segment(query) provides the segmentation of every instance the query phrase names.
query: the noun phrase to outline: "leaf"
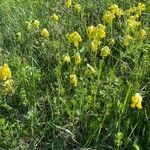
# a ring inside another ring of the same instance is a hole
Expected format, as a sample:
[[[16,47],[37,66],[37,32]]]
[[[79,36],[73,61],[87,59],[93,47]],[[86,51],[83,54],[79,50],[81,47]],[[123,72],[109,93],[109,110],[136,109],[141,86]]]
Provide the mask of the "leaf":
[[[0,126],[6,123],[4,122],[6,121],[4,117],[0,116]]]

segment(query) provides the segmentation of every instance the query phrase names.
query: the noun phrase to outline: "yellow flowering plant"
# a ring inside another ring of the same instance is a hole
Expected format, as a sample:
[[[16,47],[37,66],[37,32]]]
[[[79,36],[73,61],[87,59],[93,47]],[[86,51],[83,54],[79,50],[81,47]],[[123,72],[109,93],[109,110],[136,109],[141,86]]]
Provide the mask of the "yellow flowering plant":
[[[98,48],[98,47],[101,43],[101,42],[97,40],[93,40],[91,43],[91,51],[93,52],[97,52]]]
[[[63,62],[68,64],[69,63],[71,62],[71,58],[70,58],[69,54],[65,54],[64,56],[63,54]]]
[[[87,27],[86,31],[87,33],[88,38],[89,36],[89,39],[93,39],[94,35],[94,28],[96,27],[93,26],[89,26],[91,27]]]
[[[82,42],[82,38],[81,37],[77,31],[74,32],[69,34],[68,36],[68,40],[69,42],[74,44],[75,47],[78,47],[79,43]]]
[[[110,48],[107,46],[106,46],[102,48],[101,51],[101,55],[102,57],[106,57],[106,56],[110,55]]]
[[[96,74],[96,71],[94,67],[89,64],[88,63],[86,69],[85,74],[89,76]]]
[[[20,41],[22,37],[22,33],[21,32],[17,32],[16,35],[16,40],[19,41]]]
[[[132,95],[132,99],[131,97],[132,101],[131,107],[133,108],[142,109],[143,108],[142,105],[142,97],[140,93],[136,93],[133,97]]]
[[[136,16],[130,16],[128,20],[127,18],[127,27],[132,30],[137,29],[141,23],[138,21],[136,21]]]
[[[147,35],[147,34],[146,30],[143,29],[139,31],[138,35],[141,40],[145,39]]]
[[[110,11],[105,11],[104,16],[103,14],[103,19],[104,23],[112,24],[113,20],[115,17],[115,15]]]
[[[33,21],[32,24],[34,28],[38,29],[40,25],[40,23],[39,20],[36,19],[36,20]],[[28,24],[29,25],[29,24]],[[29,26],[28,26],[29,27]]]
[[[12,76],[11,71],[8,65],[9,64],[4,64],[4,65],[0,67],[0,80],[4,80],[11,79]]]
[[[58,22],[59,20],[59,18],[57,14],[56,16],[55,12],[51,17],[54,22]]]
[[[128,46],[133,42],[133,37],[129,36],[131,35],[127,35],[123,37],[123,45],[127,47]]]
[[[77,65],[81,64],[81,60],[80,53],[77,53],[73,56],[75,65]]]
[[[25,25],[26,29],[29,30],[30,30],[32,26],[31,22],[27,21],[26,20]]]
[[[122,9],[119,8],[118,5],[114,4],[112,5],[108,8],[109,11],[117,17],[120,17],[124,14]]]
[[[72,5],[72,0],[66,0],[65,4],[67,8],[70,8]]]
[[[11,71],[8,65],[9,64],[4,64],[4,65],[0,67],[0,83],[3,85],[0,87],[1,93],[0,94],[3,95],[7,95],[9,93],[13,93],[14,91],[14,86],[13,88],[14,83],[12,77]]]
[[[80,13],[82,9],[82,6],[79,4],[77,4],[73,7],[75,7],[75,11],[78,13]]]
[[[70,78],[70,82],[75,88],[77,86],[78,80],[77,76],[75,74],[72,74],[68,77]]]
[[[49,36],[49,32],[45,27],[42,31],[41,29],[41,36],[44,38],[48,38]]]
[[[135,10],[135,14],[137,14],[141,15],[142,11],[146,10],[145,9],[145,4],[141,3],[138,3],[138,4]]]

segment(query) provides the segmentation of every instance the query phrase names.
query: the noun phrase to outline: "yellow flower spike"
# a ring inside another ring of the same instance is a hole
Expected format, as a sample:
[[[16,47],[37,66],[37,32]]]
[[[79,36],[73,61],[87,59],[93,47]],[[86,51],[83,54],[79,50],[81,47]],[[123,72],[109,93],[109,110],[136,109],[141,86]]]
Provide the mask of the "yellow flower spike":
[[[101,51],[101,55],[102,57],[106,57],[106,56],[110,55],[110,48],[107,46],[106,46],[102,48]]]
[[[30,22],[26,21],[25,24],[27,30],[30,30],[32,25],[31,24]]]
[[[87,64],[87,69],[85,73],[87,75],[92,75],[96,74],[96,69],[95,71],[94,67],[90,66],[92,65]]]
[[[125,14],[127,17],[131,15],[136,9],[136,7],[133,7],[129,9],[125,12]]]
[[[45,27],[41,32],[41,36],[44,38],[48,38],[49,37],[49,33],[47,29]]]
[[[16,35],[16,40],[19,41],[20,41],[22,37],[22,33],[20,32],[19,31]]]
[[[70,77],[70,83],[74,86],[76,87],[78,82],[78,79],[76,75],[75,74],[71,74]]]
[[[123,42],[124,47],[125,46],[129,46],[131,42],[132,44],[133,40],[133,37],[129,36],[131,35],[126,35],[125,37],[124,35]]]
[[[75,7],[75,11],[76,9],[77,13],[80,13],[82,9],[82,6],[80,4],[76,4]]]
[[[34,20],[32,24],[34,28],[39,28],[40,24],[39,20],[35,19],[37,20]]]
[[[142,41],[145,37],[146,38],[147,33],[146,32],[143,28],[142,31],[141,29],[139,33],[139,37]]]
[[[92,39],[94,35],[94,26],[91,26],[87,28],[86,31],[89,38]]]
[[[135,13],[141,15],[141,12],[145,10],[145,4],[141,3],[138,3],[138,4],[136,8]]]
[[[137,28],[138,28],[141,23],[140,22],[135,20],[137,16],[132,16],[128,19],[127,20],[127,27],[132,30],[136,29]]]
[[[82,39],[78,32],[74,31],[76,32],[74,32],[70,34],[69,34],[68,38],[69,42],[74,44],[75,47],[78,47],[79,43],[82,42]]]
[[[68,64],[69,63],[71,62],[71,58],[70,58],[69,54],[67,54],[63,56],[63,62]]]
[[[66,0],[66,3],[65,4],[67,8],[70,8],[72,4],[72,0]]]
[[[106,33],[105,30],[106,30],[106,26],[102,25],[103,24],[98,24],[94,29],[94,35],[93,40],[98,40],[99,41],[105,37],[106,37]]]
[[[75,64],[77,65],[81,64],[81,60],[80,53],[76,53],[74,57],[73,56]]]
[[[59,21],[59,17],[54,13],[51,17],[52,18],[54,22],[58,22]]]
[[[14,86],[14,81],[11,79],[9,79],[5,81],[3,85],[2,89],[1,93],[2,92],[1,94],[3,95],[7,95],[9,92],[14,93],[14,89],[13,84]]]
[[[11,76],[11,71],[8,65],[9,64],[4,64],[4,65],[0,67],[0,80],[4,80],[11,79],[12,75]]]
[[[142,95],[141,97],[140,93],[136,93],[134,96],[133,95],[131,99],[132,101],[131,107],[133,108],[142,109],[143,108],[142,105]]]
[[[104,15],[103,16],[103,21],[106,23],[111,24],[113,20],[115,17],[115,15],[110,11],[105,11]]]
[[[86,29],[87,34],[90,39],[99,41],[106,36],[106,31],[105,33],[106,28],[107,27],[101,24],[99,24],[96,26],[97,27],[91,26]]]
[[[119,17],[122,15],[123,15],[123,11],[117,6],[119,5],[114,4],[112,5],[108,8],[112,14],[113,14]]]
[[[97,52],[98,47],[101,43],[101,42],[97,40],[93,40],[91,43],[91,48],[92,52]]]

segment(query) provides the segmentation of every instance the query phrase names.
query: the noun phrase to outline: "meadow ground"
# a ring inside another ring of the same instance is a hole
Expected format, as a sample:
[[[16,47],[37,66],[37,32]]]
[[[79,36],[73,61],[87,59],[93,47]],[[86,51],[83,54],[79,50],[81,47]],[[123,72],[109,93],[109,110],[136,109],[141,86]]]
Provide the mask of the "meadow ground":
[[[103,150],[150,150],[150,42],[150,38],[149,34],[150,28],[150,0],[141,1],[135,0],[71,0],[36,0],[0,0],[0,104],[0,149],[25,150]]]

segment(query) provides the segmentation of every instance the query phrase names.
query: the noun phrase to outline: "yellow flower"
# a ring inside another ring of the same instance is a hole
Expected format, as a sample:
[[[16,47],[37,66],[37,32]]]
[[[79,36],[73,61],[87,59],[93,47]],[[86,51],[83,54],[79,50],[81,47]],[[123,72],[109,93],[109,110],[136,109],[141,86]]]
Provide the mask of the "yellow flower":
[[[67,54],[63,56],[63,62],[68,64],[69,62],[70,64],[71,60],[69,54]]]
[[[98,40],[99,41],[105,37],[106,35],[106,31],[105,33],[106,28],[107,27],[101,24],[98,24],[94,29],[94,35],[93,40]]]
[[[114,45],[115,41],[113,38],[109,38],[111,39],[108,39],[108,45],[110,46]]]
[[[59,17],[54,13],[51,17],[55,22],[58,22],[59,21]]]
[[[2,87],[2,89],[1,94],[4,95],[9,94],[7,93],[12,92],[13,94],[14,90],[14,86],[13,88],[14,82],[12,79],[9,79],[5,81]]]
[[[111,24],[113,20],[115,17],[115,15],[110,11],[105,11],[104,15],[103,16],[103,21],[106,23]]]
[[[126,46],[127,46],[133,41],[133,37],[129,36],[131,35],[126,35],[125,37],[124,35],[123,41],[123,45]]]
[[[82,41],[82,39],[78,32],[74,31],[76,32],[74,32],[70,34],[69,34],[68,38],[69,42],[74,44],[75,47],[78,47],[80,41],[81,43]]]
[[[11,78],[12,77],[10,69],[8,65],[9,64],[4,64],[4,66],[1,66],[0,69],[0,80],[6,80]]]
[[[70,83],[74,86],[76,87],[78,82],[78,79],[76,75],[75,74],[71,74],[70,77]]]
[[[93,52],[97,52],[98,47],[101,43],[101,42],[97,40],[93,40],[91,43],[91,49]]]
[[[80,64],[81,62],[81,58],[79,53],[76,53],[74,57],[74,61],[76,65]]]
[[[70,8],[72,4],[72,0],[66,0],[66,3],[65,4],[67,8]]]
[[[139,36],[139,37],[141,40],[145,38],[147,34],[145,30],[143,28],[141,31],[140,29]]]
[[[34,26],[32,27],[39,28],[40,23],[39,20],[34,20],[32,24]]]
[[[88,27],[86,30],[87,34],[90,39],[97,40],[99,41],[106,36],[106,34],[105,29],[106,31],[106,26],[102,25],[103,24],[98,24],[96,27],[92,26]]]
[[[96,69],[95,71],[94,67],[90,66],[92,65],[87,64],[87,69],[85,73],[87,75],[91,75],[96,74]]]
[[[102,48],[101,51],[101,55],[102,57],[106,57],[106,56],[110,55],[110,48],[107,46],[106,46]]]
[[[135,108],[142,109],[142,95],[141,97],[140,93],[136,93],[133,97],[132,95],[132,102],[131,107]]]
[[[29,30],[30,30],[32,25],[31,24],[31,23],[27,21],[26,20],[25,25],[28,31]]]
[[[138,3],[138,4],[135,10],[135,13],[140,15],[142,11],[146,10],[145,9],[145,4],[141,3]]]
[[[20,41],[22,37],[21,31],[20,33],[19,31],[16,35],[17,42],[18,41]]]
[[[49,37],[49,33],[47,29],[45,27],[41,32],[41,36],[45,38],[48,38]]]
[[[113,14],[119,17],[122,15],[123,15],[123,11],[117,6],[119,5],[114,4],[112,5],[108,8],[111,12]]]
[[[132,7],[125,12],[126,16],[131,16],[129,15],[133,14],[136,9],[136,7]]]
[[[75,11],[76,9],[77,13],[80,13],[82,8],[83,7],[79,4],[76,4],[75,7]]]
[[[128,28],[133,30],[136,29],[138,27],[139,27],[140,24],[141,23],[135,20],[138,16],[132,16],[128,19],[127,20],[127,26],[130,27]]]
[[[93,38],[94,34],[94,26],[91,26],[86,29],[87,34],[90,39]]]

